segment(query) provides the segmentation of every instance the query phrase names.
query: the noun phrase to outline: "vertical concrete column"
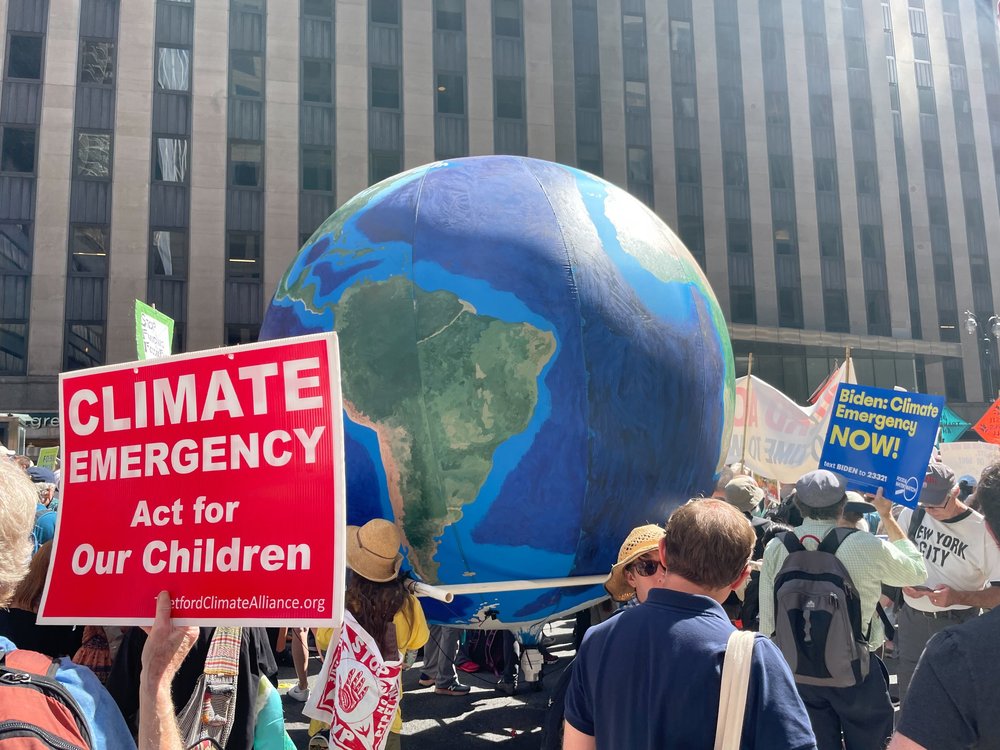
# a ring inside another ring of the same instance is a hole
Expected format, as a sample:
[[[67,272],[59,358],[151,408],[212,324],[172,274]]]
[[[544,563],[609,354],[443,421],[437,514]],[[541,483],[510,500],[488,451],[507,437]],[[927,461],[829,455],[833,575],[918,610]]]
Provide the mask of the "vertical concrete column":
[[[110,364],[136,359],[134,305],[136,299],[146,299],[149,237],[149,205],[155,3],[126,3],[120,4],[120,25],[118,39],[117,82],[113,170],[114,180],[112,204],[107,333],[107,359]]]
[[[525,59],[526,112],[528,156],[549,160],[555,160],[555,128],[553,62],[552,47],[552,10],[550,2],[523,2],[523,20]]]
[[[468,2],[466,8],[468,85],[469,153],[473,155],[492,154],[494,147],[494,101],[492,45],[492,3],[486,0],[480,2]]]
[[[648,2],[646,8],[646,23],[648,66],[648,80],[652,152],[654,199],[656,213],[676,231],[677,224],[676,169],[673,130],[672,83],[670,72],[670,46],[667,2]],[[605,99],[609,107],[615,107],[613,116],[617,118],[617,111],[621,109],[620,131],[605,131],[605,143],[621,143],[622,175],[620,184],[624,190],[627,186],[627,157],[624,146],[625,142],[623,63],[615,85],[621,88],[621,103],[613,99],[609,102]],[[617,17],[614,26],[609,26],[609,33],[616,34],[618,54],[620,60],[622,40],[620,11],[616,9]],[[604,66],[603,31],[604,11],[600,11],[599,21],[602,25],[602,73]],[[608,156],[606,151],[605,158],[606,173],[610,174]],[[602,74],[602,98],[605,84]]]
[[[618,3],[597,3],[598,22],[600,81],[604,178],[627,191],[626,141],[624,105],[624,72],[621,12]],[[655,172],[657,163],[661,157],[656,143],[658,127],[654,123],[652,158]],[[659,214],[665,218],[659,188],[654,185],[654,196]],[[664,93],[649,86],[650,107]],[[669,98],[669,77],[666,94]]]
[[[433,46],[433,0],[408,0],[403,4],[402,23],[403,86],[404,138],[404,168],[408,169],[433,161],[435,153],[435,107],[436,85],[434,75]]]
[[[264,290],[265,305],[273,294],[279,280],[294,258],[298,249],[299,149],[299,94],[300,90],[299,3],[279,4],[280,0],[270,0],[266,22],[267,33],[266,56],[265,147]]]
[[[36,195],[30,308],[29,312],[28,375],[50,375],[62,370],[70,187],[73,159],[74,119],[80,7],[78,0],[51,0],[46,38],[41,110],[36,167]]]
[[[744,112],[747,147],[747,166],[753,250],[757,321],[759,326],[777,326],[777,308],[773,230],[771,208],[769,163],[768,158],[765,101],[762,73],[761,33],[757,4],[753,2],[741,2],[738,6],[744,100]]]
[[[367,0],[336,0],[335,18],[336,124],[337,199],[340,205],[368,186],[368,99]]]
[[[825,321],[821,275],[814,171],[809,104],[809,94],[801,1],[784,5],[783,27],[786,63],[796,210],[796,230],[799,252],[800,281],[803,304],[803,325],[806,330],[825,330]]]
[[[575,71],[574,58],[574,36],[572,0],[552,0],[552,31],[551,40],[552,48],[554,121],[555,135],[555,160],[565,164],[576,165]]]
[[[189,243],[188,324],[188,350],[193,351],[220,346],[223,342],[225,283],[226,204],[229,16],[227,0],[214,0],[195,3],[193,59],[192,74],[191,204]]]

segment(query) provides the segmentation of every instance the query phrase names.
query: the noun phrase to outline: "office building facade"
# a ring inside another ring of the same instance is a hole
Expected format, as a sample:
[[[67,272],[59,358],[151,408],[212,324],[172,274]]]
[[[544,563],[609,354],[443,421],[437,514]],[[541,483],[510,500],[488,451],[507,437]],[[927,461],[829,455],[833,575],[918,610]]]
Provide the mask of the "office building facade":
[[[301,244],[336,207],[376,180],[434,160],[493,153],[520,154],[582,167],[632,192],[672,226],[707,273],[730,324],[739,375],[753,352],[755,373],[801,400],[851,348],[860,382],[940,393],[970,413],[1000,388],[997,345],[988,320],[1000,310],[1000,253],[987,240],[1000,235],[1000,42],[993,5],[985,0],[155,0],[7,0],[0,8],[0,410],[43,414],[55,410],[57,372],[134,359],[134,299],[151,302],[177,320],[174,348],[187,351],[256,340],[267,299]],[[966,308],[979,320],[975,335],[966,332]]]

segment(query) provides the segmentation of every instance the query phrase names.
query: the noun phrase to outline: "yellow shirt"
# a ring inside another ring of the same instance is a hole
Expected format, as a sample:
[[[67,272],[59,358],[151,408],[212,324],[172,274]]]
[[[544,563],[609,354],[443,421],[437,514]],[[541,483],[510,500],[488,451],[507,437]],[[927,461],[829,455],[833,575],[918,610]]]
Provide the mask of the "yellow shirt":
[[[394,616],[393,620],[396,630],[397,645],[401,652],[400,656],[407,651],[422,648],[429,638],[429,629],[421,605],[416,597],[408,594],[401,608]],[[319,628],[315,634],[316,645],[325,652],[329,647],[335,631],[331,628]],[[316,720],[311,720],[309,733],[310,737],[329,726]],[[402,724],[401,711],[397,711],[390,731],[400,733]],[[402,697],[402,685],[400,680],[399,686],[400,700]]]

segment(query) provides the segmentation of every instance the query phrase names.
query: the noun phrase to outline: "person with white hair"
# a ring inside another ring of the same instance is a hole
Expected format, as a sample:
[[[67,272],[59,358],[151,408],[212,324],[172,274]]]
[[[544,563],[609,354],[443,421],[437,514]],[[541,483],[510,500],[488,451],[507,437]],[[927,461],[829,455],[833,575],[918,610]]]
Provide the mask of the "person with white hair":
[[[139,746],[146,750],[180,750],[182,744],[177,727],[170,689],[173,676],[197,637],[198,628],[176,627],[170,623],[170,598],[168,592],[161,592],[157,599],[155,619],[142,657],[146,670],[138,687],[140,697]],[[0,606],[7,606],[19,583],[27,573],[32,551],[32,532],[38,495],[31,481],[22,469],[12,462],[0,461]],[[136,746],[116,705],[96,676],[89,669],[74,664],[67,658],[62,658],[54,677],[72,698],[85,721],[94,750],[126,750]],[[17,646],[6,638],[0,636],[0,663],[4,663]],[[9,721],[16,717],[4,716]]]

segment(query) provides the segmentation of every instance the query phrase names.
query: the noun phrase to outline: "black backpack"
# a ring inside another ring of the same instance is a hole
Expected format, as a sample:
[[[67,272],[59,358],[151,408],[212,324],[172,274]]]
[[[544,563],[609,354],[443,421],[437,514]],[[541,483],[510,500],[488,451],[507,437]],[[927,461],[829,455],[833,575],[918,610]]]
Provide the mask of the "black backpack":
[[[867,636],[862,633],[860,597],[849,573],[835,554],[844,540],[858,530],[837,527],[831,530],[814,551],[805,548],[794,532],[785,532],[777,535],[789,553],[774,580],[775,642],[787,660],[796,683],[829,687],[852,687],[867,679],[870,663]]]

